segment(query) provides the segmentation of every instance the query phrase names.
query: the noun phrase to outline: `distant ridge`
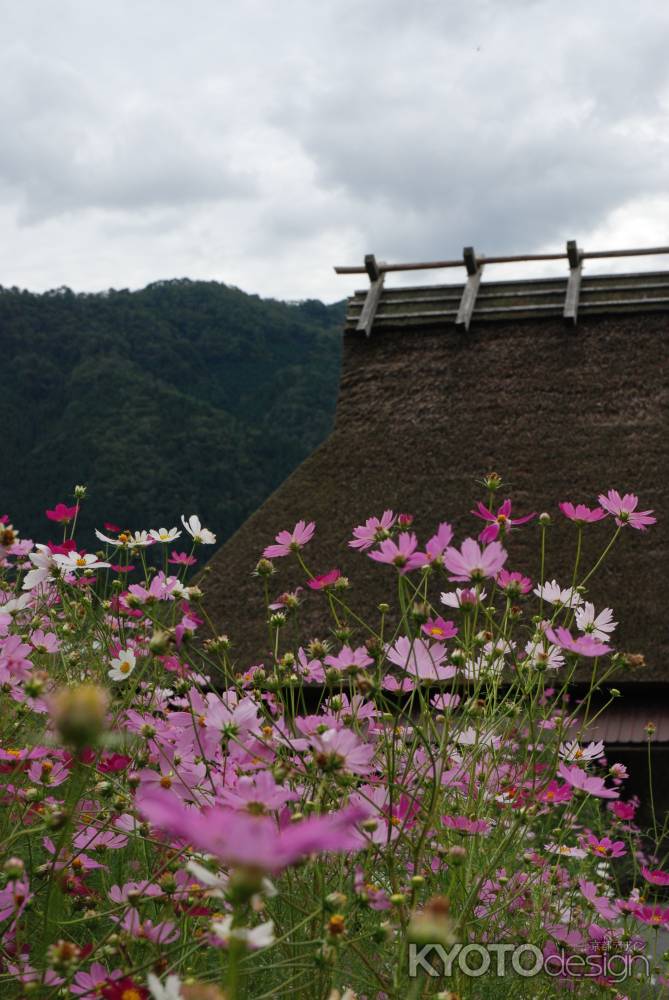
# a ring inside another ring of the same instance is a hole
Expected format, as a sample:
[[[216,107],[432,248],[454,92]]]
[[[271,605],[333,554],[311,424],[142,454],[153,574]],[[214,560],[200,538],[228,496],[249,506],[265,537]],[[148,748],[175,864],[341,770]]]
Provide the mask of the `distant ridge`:
[[[339,375],[341,333],[346,303],[327,306],[316,299],[290,304],[253,295],[218,282],[172,279],[155,282],[142,289],[79,293],[63,287],[42,293],[0,287],[0,344],[2,353],[0,419],[3,430],[3,460],[0,464],[0,515],[6,512],[24,537],[56,537],[59,529],[44,519],[44,508],[69,497],[75,483],[87,483],[90,497],[82,513],[81,538],[94,545],[93,529],[105,520],[135,528],[173,525],[181,513],[195,512],[224,540],[327,435],[333,419]]]

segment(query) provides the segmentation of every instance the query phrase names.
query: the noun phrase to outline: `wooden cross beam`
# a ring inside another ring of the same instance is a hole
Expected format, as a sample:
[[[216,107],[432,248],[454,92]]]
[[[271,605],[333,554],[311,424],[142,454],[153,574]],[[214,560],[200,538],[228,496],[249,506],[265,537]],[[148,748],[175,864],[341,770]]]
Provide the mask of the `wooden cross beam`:
[[[375,315],[381,298],[385,276],[385,271],[382,270],[373,254],[367,254],[365,258],[365,268],[370,280],[370,286],[356,327],[357,331],[364,332],[366,337],[370,338]]]
[[[478,261],[473,247],[464,247],[463,252],[463,257],[468,276],[462,295],[456,319],[456,325],[463,326],[468,331],[470,325],[482,275],[483,265]]]
[[[582,271],[583,252],[579,249],[575,240],[569,240],[566,245],[570,271],[567,286],[563,315],[565,321],[570,322],[576,325],[577,319]]]

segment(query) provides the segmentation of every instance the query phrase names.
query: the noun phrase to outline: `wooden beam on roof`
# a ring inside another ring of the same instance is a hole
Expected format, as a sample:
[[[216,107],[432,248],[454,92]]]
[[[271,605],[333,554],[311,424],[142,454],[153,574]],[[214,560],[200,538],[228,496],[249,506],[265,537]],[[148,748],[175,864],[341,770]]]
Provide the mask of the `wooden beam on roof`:
[[[456,319],[456,325],[463,326],[468,332],[472,317],[480,284],[483,265],[478,262],[473,247],[464,247],[463,252],[463,258],[468,276],[467,281],[464,287]]]
[[[367,254],[365,258],[365,269],[370,279],[370,286],[359,318],[356,327],[357,331],[364,332],[366,337],[370,337],[375,316],[383,289],[385,273],[380,267],[373,254]]]
[[[567,255],[570,269],[563,313],[564,320],[576,325],[577,320],[582,272],[582,253],[579,249],[575,240],[567,241]]]

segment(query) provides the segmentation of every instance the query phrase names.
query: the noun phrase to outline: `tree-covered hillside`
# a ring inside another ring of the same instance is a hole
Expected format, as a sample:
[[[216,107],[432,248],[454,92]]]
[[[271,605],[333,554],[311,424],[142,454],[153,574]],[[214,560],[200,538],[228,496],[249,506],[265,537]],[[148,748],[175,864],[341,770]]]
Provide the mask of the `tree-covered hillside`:
[[[58,529],[44,520],[44,507],[69,498],[74,484],[88,484],[89,490],[79,537],[92,543],[91,529],[106,520],[135,529],[173,525],[176,514],[197,512],[221,540],[231,533],[328,433],[334,413],[340,362],[340,333],[345,304],[326,306],[316,300],[293,304],[258,298],[220,283],[183,280],[157,282],[140,291],[114,290],[100,294],[75,294],[67,288],[41,294],[0,288],[0,418],[3,442],[0,470],[0,515],[7,512],[23,535],[41,539]]]

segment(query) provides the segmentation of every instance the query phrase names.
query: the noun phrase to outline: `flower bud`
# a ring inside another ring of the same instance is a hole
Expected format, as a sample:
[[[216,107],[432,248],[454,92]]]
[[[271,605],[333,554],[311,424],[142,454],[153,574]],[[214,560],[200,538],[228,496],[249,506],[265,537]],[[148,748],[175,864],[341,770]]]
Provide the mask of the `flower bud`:
[[[407,930],[409,941],[418,944],[439,944],[449,947],[454,941],[455,926],[450,914],[450,905],[448,899],[442,896],[436,896],[427,902],[422,910],[413,913]]]
[[[4,862],[3,867],[3,872],[11,879],[17,879],[23,876],[25,869],[24,861],[17,857],[11,857]]]
[[[269,559],[261,558],[256,565],[254,572],[254,575],[265,577],[269,577],[276,572],[274,565]]]
[[[95,745],[103,732],[109,701],[107,692],[101,687],[91,684],[83,684],[76,687],[59,689],[52,698],[50,709],[53,721],[64,743],[77,749]]]
[[[549,526],[552,520],[551,515],[547,512],[542,512],[539,516],[538,520],[540,525],[544,527]]]
[[[157,629],[153,634],[149,642],[149,650],[155,655],[162,655],[168,650],[170,642],[170,635],[163,630]]]

